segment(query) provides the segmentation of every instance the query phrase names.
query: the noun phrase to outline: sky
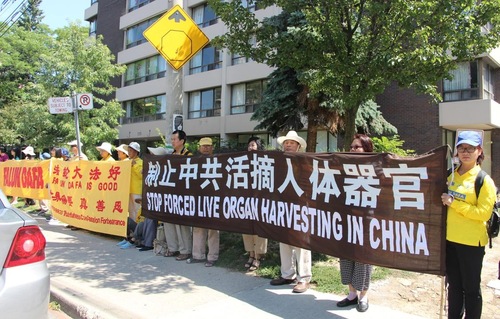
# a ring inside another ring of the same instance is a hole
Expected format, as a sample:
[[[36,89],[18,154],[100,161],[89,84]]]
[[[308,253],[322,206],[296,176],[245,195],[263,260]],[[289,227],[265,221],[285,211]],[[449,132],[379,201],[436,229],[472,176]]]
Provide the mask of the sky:
[[[42,23],[48,24],[51,29],[61,28],[68,25],[70,22],[74,22],[79,19],[82,25],[87,26],[89,23],[84,21],[84,15],[85,9],[90,7],[91,0],[42,0],[40,7],[43,12],[45,17]]]
[[[43,23],[48,24],[51,29],[61,28],[68,25],[71,22],[75,22],[79,19],[82,26],[88,26],[88,22],[84,22],[84,10],[90,7],[91,0],[42,0],[40,6],[41,9],[44,15]],[[8,22],[16,20],[20,16],[12,14],[17,10],[20,10],[25,1],[23,0],[2,0],[0,4],[0,21]]]

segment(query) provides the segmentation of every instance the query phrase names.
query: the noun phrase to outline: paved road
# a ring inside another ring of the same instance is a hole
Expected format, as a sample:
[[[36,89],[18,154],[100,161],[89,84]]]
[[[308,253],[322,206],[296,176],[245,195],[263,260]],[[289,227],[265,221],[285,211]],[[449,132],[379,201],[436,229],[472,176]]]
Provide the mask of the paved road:
[[[41,226],[47,239],[47,258],[51,275],[51,290],[52,298],[60,303],[63,311],[75,319],[115,319],[193,318],[199,316],[205,319],[214,318],[260,318],[314,319],[357,318],[381,318],[416,319],[420,317],[371,304],[367,313],[358,313],[354,307],[340,309],[334,305],[344,297],[322,293],[312,290],[302,294],[292,294],[292,286],[269,286],[269,280],[218,267],[207,268],[202,264],[189,264],[170,258],[154,255],[152,251],[140,252],[135,249],[121,250],[115,245],[120,239],[82,230],[73,231],[62,226],[51,225],[40,219]]]

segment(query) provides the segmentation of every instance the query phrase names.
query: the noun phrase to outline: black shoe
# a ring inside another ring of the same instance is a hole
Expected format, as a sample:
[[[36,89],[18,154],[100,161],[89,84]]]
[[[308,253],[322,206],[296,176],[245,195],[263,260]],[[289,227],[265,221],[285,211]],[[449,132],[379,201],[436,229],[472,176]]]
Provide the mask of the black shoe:
[[[358,297],[357,297],[352,300],[349,300],[346,296],[346,298],[338,302],[337,303],[337,307],[346,307],[352,305],[357,305],[358,303]]]
[[[135,246],[137,247],[135,248],[140,249],[146,247],[142,244],[140,244]]]
[[[297,280],[293,279],[287,279],[280,277],[275,279],[274,279],[270,281],[270,285],[282,285],[291,284],[295,282]]]
[[[140,247],[139,251],[146,251],[153,250],[153,247],[149,246],[145,246],[141,248]]]
[[[359,301],[359,302],[356,308],[358,312],[364,312],[368,310],[369,306],[368,301]]]

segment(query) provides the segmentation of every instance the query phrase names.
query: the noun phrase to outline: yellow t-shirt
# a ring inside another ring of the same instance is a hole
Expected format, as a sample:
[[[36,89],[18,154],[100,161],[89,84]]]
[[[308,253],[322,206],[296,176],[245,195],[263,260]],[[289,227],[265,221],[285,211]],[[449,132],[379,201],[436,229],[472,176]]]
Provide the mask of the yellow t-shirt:
[[[143,160],[138,157],[132,160],[131,172],[130,191],[131,194],[137,194],[141,195],[142,193],[142,180]]]
[[[453,242],[471,246],[485,246],[488,241],[488,237],[486,229],[486,221],[490,218],[496,198],[496,188],[493,181],[490,176],[486,176],[479,194],[479,198],[476,198],[476,194],[474,186],[476,177],[481,169],[479,165],[476,166],[461,176],[455,170],[453,183],[451,183],[451,174],[448,178],[449,190],[454,197],[452,204],[448,207],[447,220],[447,240]]]

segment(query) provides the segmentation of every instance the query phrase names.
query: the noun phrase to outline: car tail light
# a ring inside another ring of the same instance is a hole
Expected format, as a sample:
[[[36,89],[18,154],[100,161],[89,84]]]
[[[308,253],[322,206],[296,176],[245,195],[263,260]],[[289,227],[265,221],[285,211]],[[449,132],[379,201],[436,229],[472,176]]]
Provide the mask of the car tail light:
[[[38,226],[27,226],[19,228],[17,232],[9,252],[4,268],[13,267],[32,263],[44,260],[45,258],[45,252],[46,240]]]

